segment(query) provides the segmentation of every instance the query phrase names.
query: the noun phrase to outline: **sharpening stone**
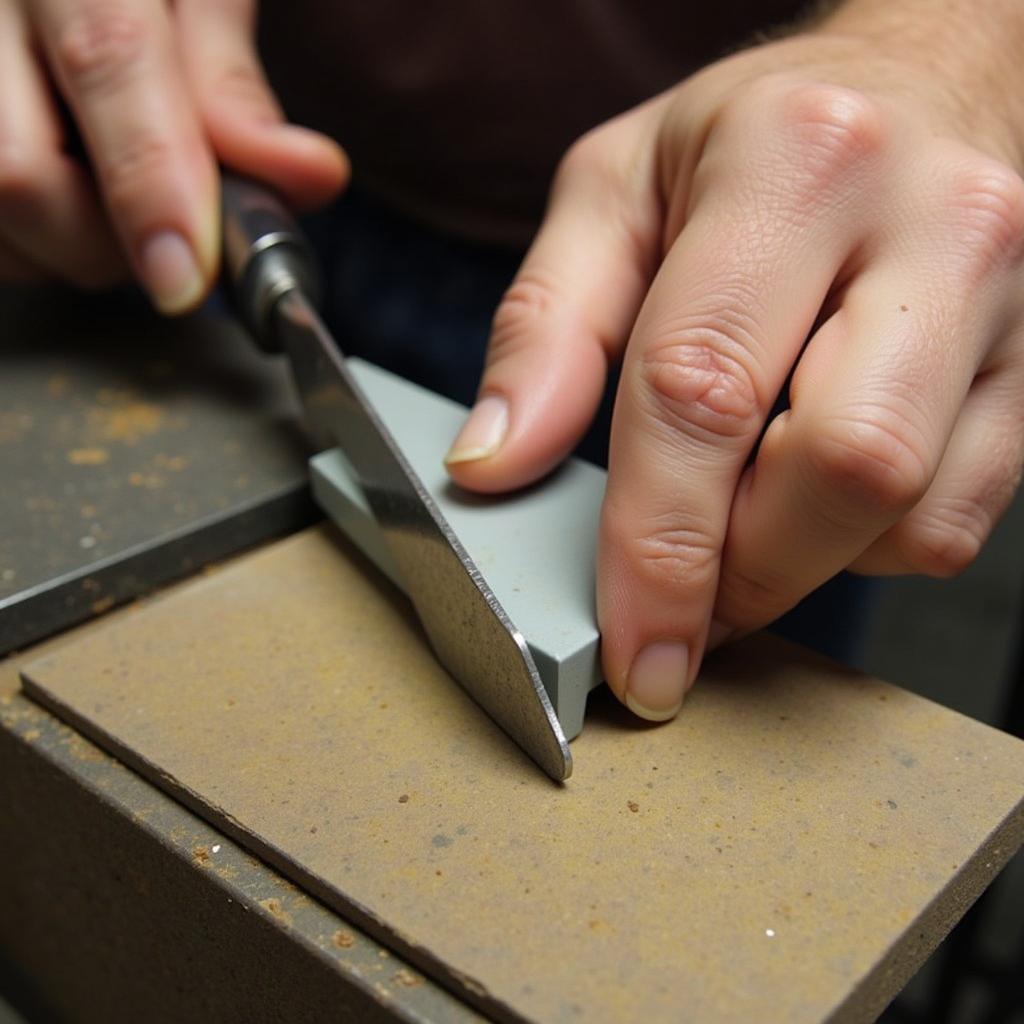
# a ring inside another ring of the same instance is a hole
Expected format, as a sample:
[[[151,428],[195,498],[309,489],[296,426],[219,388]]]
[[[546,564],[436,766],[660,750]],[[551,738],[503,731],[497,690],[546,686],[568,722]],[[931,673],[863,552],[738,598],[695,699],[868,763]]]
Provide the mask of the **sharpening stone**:
[[[911,694],[854,673],[766,635],[750,637],[709,658],[679,717],[656,728],[638,722],[603,689],[591,698],[587,727],[574,743],[575,772],[565,786],[550,782],[439,666],[406,602],[332,528],[318,528],[258,550],[24,666],[27,692],[321,900],[493,1019],[520,1022],[747,1024],[752,1021],[843,1024],[872,1021],[1021,843],[1024,820],[1024,743]]]
[[[486,1024],[485,1019],[349,922],[322,906],[204,821],[19,693],[19,665],[138,612],[143,602],[120,609],[32,650],[0,660],[0,949],[0,988],[25,1016],[6,1017],[0,996],[0,1024],[42,1021],[166,1024],[198,1021],[270,1024],[329,1021],[340,1024]]]
[[[173,322],[156,315],[145,300],[131,293],[84,297],[66,289],[0,289],[0,342],[4,349],[0,383],[0,653],[25,646],[256,543],[312,523],[318,514],[309,494],[307,459],[315,449],[300,427],[298,410],[285,363],[262,356],[233,317],[210,308]]]
[[[545,687],[568,740],[581,732],[588,692],[601,682],[599,640],[594,607],[594,563],[599,518],[606,472],[574,457],[538,485],[511,494],[492,497],[471,494],[451,483],[442,461],[468,413],[465,407],[359,359],[349,359],[351,369],[402,450],[512,620],[526,639]],[[401,589],[403,582],[353,471],[342,453],[335,448],[311,459],[313,495],[322,508],[362,551]]]

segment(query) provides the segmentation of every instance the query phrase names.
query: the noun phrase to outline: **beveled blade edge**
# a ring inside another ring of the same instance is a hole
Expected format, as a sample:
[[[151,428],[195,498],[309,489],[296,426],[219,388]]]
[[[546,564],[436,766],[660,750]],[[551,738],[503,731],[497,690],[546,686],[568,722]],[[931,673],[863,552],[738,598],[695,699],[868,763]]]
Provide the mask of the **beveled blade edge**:
[[[424,543],[439,542],[452,554],[477,595],[515,648],[516,669],[510,677],[519,678],[535,699],[524,702],[541,713],[533,716],[546,741],[539,744],[533,736],[523,734],[514,715],[504,714],[487,699],[487,691],[457,671],[451,660],[442,656],[410,581],[410,596],[442,662],[469,694],[552,779],[561,782],[572,775],[572,754],[527,644],[414,470],[346,365],[328,330],[302,293],[294,289],[281,297],[276,306],[276,319],[303,405],[314,425],[325,430],[343,450],[361,480],[384,477],[392,496],[404,499],[403,511],[417,516],[414,525],[425,537]],[[399,567],[405,562],[404,545],[396,546],[394,536],[393,506],[385,503],[377,486],[367,486],[364,491]],[[358,438],[352,437],[353,414],[362,420]],[[401,527],[408,536],[414,533],[407,522]]]

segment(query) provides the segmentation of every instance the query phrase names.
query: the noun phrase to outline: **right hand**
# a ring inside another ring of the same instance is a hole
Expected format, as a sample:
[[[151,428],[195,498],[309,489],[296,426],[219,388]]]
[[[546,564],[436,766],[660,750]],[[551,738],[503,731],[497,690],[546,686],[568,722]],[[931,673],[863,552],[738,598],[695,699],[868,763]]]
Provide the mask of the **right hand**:
[[[293,206],[311,207],[331,199],[348,180],[348,161],[339,146],[321,134],[288,123],[269,87],[253,45],[254,0],[0,0],[0,281],[60,279],[83,288],[106,288],[134,274],[162,313],[179,314],[201,303],[217,273],[220,258],[218,163],[276,188]],[[68,137],[60,101],[64,101],[87,153],[88,166],[67,152]]]

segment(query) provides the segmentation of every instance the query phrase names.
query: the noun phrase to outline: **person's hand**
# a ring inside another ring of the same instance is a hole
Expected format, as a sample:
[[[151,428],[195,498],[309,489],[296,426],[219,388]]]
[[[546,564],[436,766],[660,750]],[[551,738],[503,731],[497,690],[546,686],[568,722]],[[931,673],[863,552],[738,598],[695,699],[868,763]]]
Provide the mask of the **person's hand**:
[[[935,70],[886,55],[881,45],[819,31],[733,56],[587,135],[569,151],[555,179],[547,219],[496,315],[479,401],[447,459],[453,479],[472,490],[498,491],[523,485],[545,474],[569,453],[595,414],[609,361],[623,357],[598,555],[598,609],[606,677],[615,693],[640,715],[656,721],[674,715],[707,647],[768,623],[846,566],[865,573],[954,574],[971,562],[1018,485],[1024,447],[1024,183],[1011,165],[1020,158],[996,104],[959,92]],[[789,409],[767,422],[777,397],[788,385]]]
[[[23,281],[56,278],[90,289],[114,284],[133,272],[161,311],[178,314],[198,304],[216,276],[219,258],[217,162],[270,183],[297,206],[325,202],[342,187],[349,172],[345,156],[334,143],[319,134],[287,124],[264,78],[252,41],[255,0],[45,0],[0,0],[0,280]],[[72,154],[78,135],[87,155],[88,166]]]

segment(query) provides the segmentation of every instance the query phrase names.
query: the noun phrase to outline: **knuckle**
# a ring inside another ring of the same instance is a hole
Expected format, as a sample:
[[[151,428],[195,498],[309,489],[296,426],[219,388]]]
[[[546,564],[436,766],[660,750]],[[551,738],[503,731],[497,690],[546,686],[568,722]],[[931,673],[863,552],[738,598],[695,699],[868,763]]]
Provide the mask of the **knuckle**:
[[[796,157],[795,166],[810,196],[828,196],[840,185],[855,177],[880,154],[885,143],[885,120],[877,102],[854,90],[831,85],[803,84],[793,88],[782,100],[780,117],[782,130],[792,141]]]
[[[696,523],[691,515],[673,513],[650,519],[631,529],[606,521],[603,530],[606,542],[624,555],[633,573],[646,588],[677,598],[689,595],[701,595],[712,591],[717,581],[719,561],[719,544],[712,532]]]
[[[988,157],[977,157],[955,175],[952,187],[954,211],[959,221],[962,235],[985,269],[1001,263],[1019,261],[1024,253],[1024,179],[1008,166]]]
[[[689,433],[694,429],[715,439],[747,439],[759,428],[763,404],[759,397],[745,344],[736,339],[744,330],[735,319],[725,315],[696,327],[687,327],[664,341],[651,345],[641,356],[640,376],[649,404],[660,421]]]
[[[957,523],[934,519],[914,524],[900,546],[903,550],[903,559],[914,571],[942,579],[948,579],[962,572],[972,564],[981,550],[984,539],[979,525],[970,526],[965,523]]]
[[[783,126],[794,132],[807,148],[844,167],[878,155],[886,140],[886,119],[881,106],[877,101],[856,90],[824,83],[802,83],[792,87],[783,99],[781,113]]]
[[[762,134],[767,126],[777,140],[776,159],[785,159],[790,186],[810,200],[831,197],[836,191],[858,179],[885,150],[890,137],[889,118],[879,102],[856,90],[831,84],[804,80],[794,81],[791,76],[771,75],[749,87],[738,100],[740,124],[747,138],[751,129]]]
[[[115,87],[134,71],[147,49],[147,27],[144,19],[120,3],[98,2],[82,5],[69,17],[56,36],[54,44],[54,61],[73,89],[92,91]]]
[[[808,460],[812,473],[823,482],[828,492],[837,494],[848,513],[856,517],[864,511],[888,517],[905,512],[916,505],[926,492],[933,472],[921,451],[923,447],[914,429],[906,419],[888,410],[874,408],[854,416],[833,418],[813,433],[808,450]]]

